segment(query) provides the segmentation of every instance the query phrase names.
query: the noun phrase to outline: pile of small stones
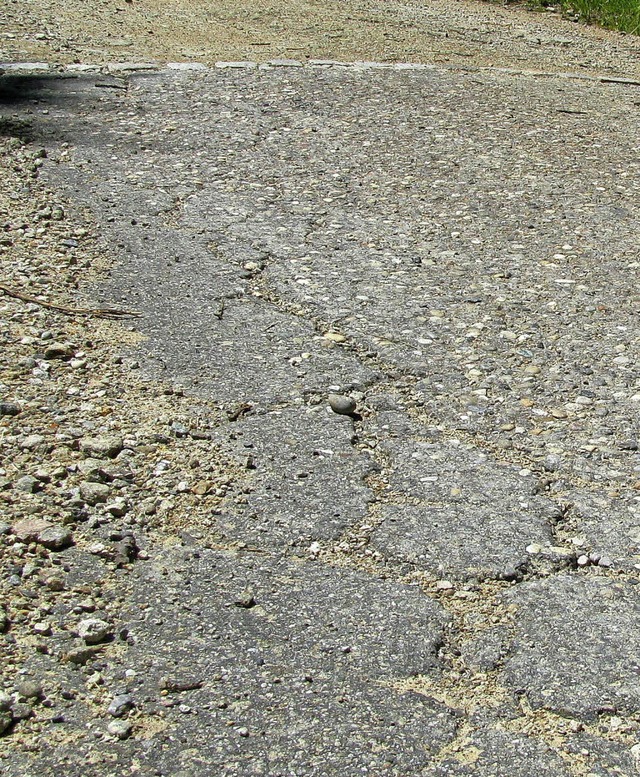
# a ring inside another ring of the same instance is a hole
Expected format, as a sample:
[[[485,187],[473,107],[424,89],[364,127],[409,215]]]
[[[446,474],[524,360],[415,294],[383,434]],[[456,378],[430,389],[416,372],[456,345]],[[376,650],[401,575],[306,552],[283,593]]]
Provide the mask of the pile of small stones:
[[[102,259],[89,223],[80,213],[73,214],[37,179],[46,151],[25,142],[22,127],[14,127],[0,141],[0,255],[4,293],[0,298],[0,335],[3,357],[0,391],[0,735],[0,757],[16,746],[35,747],[46,726],[61,720],[80,697],[95,708],[93,714],[108,721],[107,735],[123,739],[132,727],[123,719],[130,706],[125,693],[114,698],[99,690],[113,650],[127,648],[126,633],[119,628],[119,615],[127,592],[127,576],[136,564],[148,561],[157,536],[177,542],[184,531],[192,531],[204,541],[216,542],[216,516],[226,500],[241,499],[242,468],[211,440],[211,429],[227,419],[224,409],[186,397],[179,388],[170,388],[144,380],[132,350],[137,338],[124,324],[48,309],[47,302],[74,308],[88,307],[77,290],[81,281],[96,279]],[[12,296],[15,291],[35,302]]]

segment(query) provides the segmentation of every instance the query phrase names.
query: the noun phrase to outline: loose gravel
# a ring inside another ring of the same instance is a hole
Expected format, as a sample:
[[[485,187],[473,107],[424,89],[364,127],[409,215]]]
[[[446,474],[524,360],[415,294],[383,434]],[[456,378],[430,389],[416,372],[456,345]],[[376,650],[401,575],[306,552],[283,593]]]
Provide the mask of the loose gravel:
[[[196,529],[197,536],[215,541],[214,517],[223,498],[241,490],[244,468],[211,441],[211,429],[225,416],[219,407],[185,396],[182,391],[141,377],[132,350],[140,338],[124,326],[85,316],[63,315],[40,305],[5,296],[0,301],[2,347],[0,473],[2,568],[1,582],[2,682],[7,697],[0,718],[0,727],[9,732],[19,720],[33,719],[28,730],[17,729],[10,742],[37,742],[37,732],[69,705],[68,690],[54,668],[61,662],[84,665],[104,650],[118,649],[117,624],[131,566],[148,557],[147,546],[159,537]],[[82,308],[79,280],[99,276],[108,259],[96,247],[95,226],[37,179],[46,150],[27,142],[21,126],[5,125],[0,145],[3,284],[41,301]],[[21,679],[20,669],[34,652],[50,657],[51,667],[40,679],[43,691],[24,693],[30,678]]]

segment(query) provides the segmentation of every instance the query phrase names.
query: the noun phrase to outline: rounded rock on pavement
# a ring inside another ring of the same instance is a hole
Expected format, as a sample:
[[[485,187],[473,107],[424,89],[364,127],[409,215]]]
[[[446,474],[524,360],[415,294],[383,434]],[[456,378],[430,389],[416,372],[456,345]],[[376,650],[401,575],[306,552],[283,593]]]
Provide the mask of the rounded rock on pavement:
[[[356,409],[356,403],[354,399],[345,395],[333,394],[329,394],[328,399],[329,406],[334,413],[342,415],[352,415]]]

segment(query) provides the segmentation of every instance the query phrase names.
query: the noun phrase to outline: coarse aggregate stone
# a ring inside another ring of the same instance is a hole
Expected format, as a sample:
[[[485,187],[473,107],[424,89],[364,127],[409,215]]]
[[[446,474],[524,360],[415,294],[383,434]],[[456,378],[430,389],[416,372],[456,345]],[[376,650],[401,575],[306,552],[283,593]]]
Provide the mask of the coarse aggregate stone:
[[[30,298],[1,297],[3,351],[0,495],[8,517],[2,528],[0,755],[8,774],[386,774],[399,775],[634,774],[638,767],[637,611],[638,387],[634,284],[637,267],[637,86],[632,82],[507,70],[295,60],[281,53],[213,66],[132,61],[95,65],[6,67],[2,80],[1,283]],[[136,312],[125,325],[82,315],[80,297]],[[611,59],[599,72],[621,75]]]
[[[3,699],[0,724],[7,738],[3,755],[36,747],[41,730],[49,740],[56,741],[56,729],[86,708],[88,720],[96,710],[85,696],[85,679],[99,681],[99,669],[84,670],[121,640],[113,627],[118,598],[124,596],[129,565],[143,562],[152,527],[187,526],[194,502],[203,510],[214,510],[233,481],[234,461],[211,442],[207,427],[222,410],[187,399],[176,389],[141,380],[125,354],[137,338],[122,327],[72,314],[68,315],[4,296],[2,300],[2,423],[0,496],[3,518],[1,537],[2,591],[0,613]],[[28,124],[4,122],[1,143],[0,207],[3,220],[0,247],[4,284],[39,300],[78,306],[78,275],[100,270],[101,257],[92,247],[91,222],[37,179],[46,151],[28,142]],[[84,480],[109,491],[112,503],[84,502],[80,488]],[[56,342],[74,344],[72,358],[47,358]],[[195,477],[206,474],[210,486],[204,496],[192,493]],[[105,623],[101,635],[94,630],[85,645],[83,622]],[[170,425],[180,419],[188,433],[183,439],[173,435]],[[169,458],[172,465],[153,476],[158,463]],[[180,480],[189,484],[185,492],[176,491]],[[77,245],[63,245],[70,234]],[[28,687],[43,688],[35,694]],[[117,594],[108,591],[116,583]]]
[[[500,671],[508,685],[525,693],[531,704],[584,720],[593,720],[600,713],[623,714],[637,710],[639,690],[635,638],[638,607],[635,580],[627,581],[607,577],[563,574],[538,581],[524,583],[508,593],[507,600],[515,609],[515,637],[506,647],[506,655],[502,658]]]
[[[602,559],[615,560],[615,564],[618,569],[637,570],[639,558],[640,536],[638,528],[638,501],[630,494],[595,493],[583,490],[576,490],[566,495],[571,508],[564,516],[560,528],[564,536],[573,536],[579,544],[575,547],[590,550],[589,556],[596,554]],[[599,563],[592,558],[589,563]]]
[[[624,732],[627,740],[625,744],[609,741],[601,737],[585,734],[579,734],[572,738],[567,749],[569,756],[580,760],[591,774],[601,777],[617,777],[617,775],[635,774],[638,770],[638,746],[628,744],[629,734],[633,735],[636,729],[632,728]],[[617,731],[620,727],[625,730],[625,723],[615,716],[610,719],[609,724],[601,728]]]
[[[445,758],[440,765],[425,772],[430,777],[462,777],[467,775],[490,774],[496,777],[528,777],[533,774],[567,776],[572,773],[563,761],[549,745],[539,743],[535,739],[513,733],[507,730],[489,725],[484,729],[480,727],[475,730],[458,744],[453,754]]]
[[[363,479],[377,467],[367,454],[353,448],[354,430],[351,418],[332,414],[324,405],[304,406],[296,408],[286,408],[263,415],[247,415],[229,431],[225,430],[228,445],[235,444],[234,453],[239,460],[245,459],[247,468],[245,504],[237,502],[231,511],[220,516],[219,524],[225,535],[234,539],[269,547],[280,547],[287,544],[304,548],[316,541],[335,540],[356,521],[366,522],[368,505],[372,498],[371,491],[363,483]]]
[[[379,515],[380,524],[371,535],[371,544],[387,557],[407,560],[438,575],[480,579],[488,577],[517,578],[530,566],[531,557],[526,548],[533,544],[548,548],[555,544],[553,526],[561,514],[561,508],[551,500],[538,494],[537,480],[530,471],[508,462],[499,462],[476,448],[466,449],[458,439],[448,440],[436,429],[412,422],[399,412],[387,411],[378,413],[379,433],[379,448],[386,456],[390,473],[385,504]]]
[[[145,728],[173,731],[171,739],[151,741],[141,761],[146,774],[182,761],[185,737],[199,752],[192,774],[207,774],[211,768],[226,773],[247,769],[257,762],[274,771],[292,764],[303,771],[356,774],[364,767],[387,769],[391,775],[421,770],[456,733],[459,715],[441,703],[414,693],[391,693],[379,685],[382,678],[442,672],[438,651],[449,619],[443,607],[422,596],[418,588],[372,578],[362,573],[338,571],[316,565],[311,569],[245,552],[233,554],[185,548],[167,551],[156,557],[154,567],[141,568],[122,625],[127,634],[126,666],[136,667],[127,685],[131,693],[114,692],[106,712],[112,717],[128,716],[134,736],[143,737]],[[83,754],[90,752],[91,739],[79,729],[77,746]],[[45,770],[56,757],[45,745],[41,754]],[[108,688],[117,683],[117,675],[105,671],[103,682]],[[107,723],[107,731],[119,740],[127,735]],[[68,728],[77,729],[79,721],[68,720]],[[112,752],[116,744],[106,742],[106,753]],[[130,758],[131,747],[121,753]],[[373,751],[370,742],[380,743]]]

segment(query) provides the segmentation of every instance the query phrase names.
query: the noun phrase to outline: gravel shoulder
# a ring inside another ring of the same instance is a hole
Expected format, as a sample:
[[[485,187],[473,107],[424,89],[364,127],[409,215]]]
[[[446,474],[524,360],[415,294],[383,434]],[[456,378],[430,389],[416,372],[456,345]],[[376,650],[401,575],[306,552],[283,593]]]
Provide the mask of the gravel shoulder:
[[[89,14],[85,3],[74,0],[64,2],[7,0],[0,11],[0,61],[42,61],[61,64],[124,61],[199,61],[210,65],[219,60],[265,61],[274,58],[360,60],[519,68],[550,72],[563,71],[637,78],[640,74],[640,44],[637,37],[608,32],[564,20],[556,15],[528,12],[520,7],[455,0],[419,0],[415,2],[356,0],[326,2],[293,0],[285,3],[276,0],[169,3],[158,0],[101,0],[92,4]]]
[[[96,224],[37,179],[47,151],[26,141],[24,125],[4,125],[0,203],[2,218],[2,358],[0,418],[2,467],[0,478],[2,565],[2,687],[19,692],[21,668],[37,654],[81,666],[104,650],[104,644],[77,654],[77,646],[104,642],[114,634],[111,626],[96,640],[74,642],[78,624],[91,620],[111,625],[127,596],[126,572],[136,559],[146,559],[148,543],[175,542],[191,528],[202,541],[216,543],[211,518],[193,526],[192,515],[214,514],[232,487],[241,487],[243,467],[211,442],[211,432],[226,416],[220,407],[185,397],[181,389],[141,378],[134,352],[141,339],[131,326],[72,311],[85,308],[78,286],[104,278],[111,258],[97,246]],[[35,713],[39,721],[5,740],[11,748],[28,744],[60,705],[76,699],[57,672],[41,673],[39,689],[10,702],[2,695],[0,725],[5,732]],[[9,296],[9,291],[28,296],[31,302]],[[47,304],[66,307],[67,314],[50,309]]]

